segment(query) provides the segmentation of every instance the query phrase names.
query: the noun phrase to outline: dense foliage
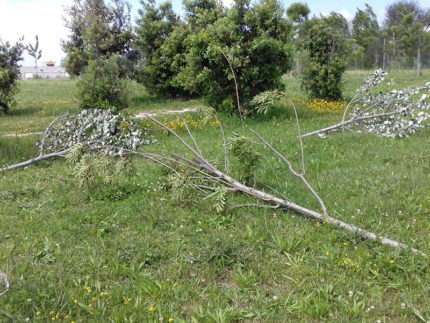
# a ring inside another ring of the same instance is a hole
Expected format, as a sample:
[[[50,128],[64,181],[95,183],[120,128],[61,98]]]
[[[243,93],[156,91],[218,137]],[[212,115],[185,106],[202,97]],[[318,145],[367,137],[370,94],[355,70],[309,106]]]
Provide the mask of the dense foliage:
[[[67,72],[71,75],[78,76],[83,73],[90,60],[101,58],[107,58],[114,54],[119,54],[125,61],[131,54],[131,48],[132,32],[130,20],[130,5],[122,0],[109,0],[107,5],[104,0],[74,0],[74,4],[70,7],[66,9],[66,26],[70,32],[68,40],[62,42],[63,51],[68,55],[63,63]]]
[[[9,42],[3,43],[0,42],[0,108],[6,113],[15,103],[14,96],[18,90],[17,85],[17,81],[19,77],[20,73],[19,67],[18,63],[22,60],[22,55],[24,48],[23,44],[19,42],[12,46]]]
[[[315,18],[308,21],[304,27],[304,33],[303,48],[306,54],[306,61],[304,62],[302,86],[312,98],[322,98],[332,100],[339,100],[342,96],[341,85],[342,79],[342,75],[348,65],[345,58],[346,41],[348,32],[348,26],[345,18],[338,14],[332,13],[329,17]]]
[[[353,28],[352,31],[353,42],[351,42],[353,54],[351,56],[354,67],[362,66],[367,68],[378,65],[379,56],[379,26],[376,15],[371,7],[367,3],[364,11],[358,8],[356,14],[352,21]]]
[[[90,60],[81,79],[77,82],[78,90],[78,101],[81,109],[98,109],[96,108],[119,110],[128,106],[128,80],[120,78],[119,66],[118,61],[119,59],[117,55],[112,55],[111,57],[97,60]]]
[[[129,4],[121,0],[111,0],[112,5],[107,5],[104,0],[75,0],[74,5],[67,9],[69,17],[65,24],[71,31],[69,40],[63,43],[63,49],[67,54],[64,64],[68,72],[73,75],[82,77],[78,82],[78,100],[80,108],[107,108],[120,109],[127,106],[127,83],[125,79],[130,73],[131,44],[132,36],[130,21],[130,9]]]
[[[271,0],[263,0],[255,4],[245,0],[235,1],[232,8],[228,9],[211,0],[185,1],[185,22],[181,21],[173,12],[169,4],[165,4],[156,9],[153,2],[145,3],[137,31],[139,46],[146,58],[143,62],[141,78],[145,85],[158,93],[168,95],[187,94],[204,96],[209,104],[230,112],[235,109],[235,88],[230,63],[237,77],[240,96],[245,103],[259,92],[279,87],[281,77],[290,67],[292,55],[291,36],[292,26],[284,16],[284,9],[279,1]]]
[[[138,75],[138,80],[144,84],[152,92],[161,95],[167,95],[174,96],[184,94],[180,87],[175,85],[174,79],[184,65],[185,41],[190,31],[184,22],[180,21],[179,17],[173,12],[171,3],[166,2],[156,8],[154,0],[146,2],[142,1],[143,8],[139,11],[140,17],[137,22],[138,26],[136,30],[137,40],[137,45],[139,49],[144,57],[141,68]]]

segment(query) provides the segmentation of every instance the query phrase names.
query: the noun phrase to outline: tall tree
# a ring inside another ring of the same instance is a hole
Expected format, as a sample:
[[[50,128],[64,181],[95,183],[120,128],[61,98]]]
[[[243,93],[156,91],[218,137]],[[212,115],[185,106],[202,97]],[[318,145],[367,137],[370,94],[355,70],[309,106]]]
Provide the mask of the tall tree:
[[[306,3],[296,2],[298,3],[293,3],[287,10],[287,14],[291,21],[292,21],[296,24],[301,24],[307,20],[310,12],[310,10]]]
[[[302,39],[302,28],[305,22],[307,22],[310,11],[309,7],[304,3],[298,2],[292,4],[287,10],[287,15],[289,19],[293,22],[294,30],[295,33],[293,42],[294,42],[296,49],[296,70],[299,71],[300,69],[300,43]]]
[[[385,31],[389,38],[388,47],[390,51],[390,56],[396,61],[402,58],[407,66],[412,66],[415,60],[417,73],[421,75],[422,57],[422,52],[423,48],[427,47],[427,43],[428,36],[427,31],[430,25],[429,18],[430,14],[419,6],[418,2],[410,1],[397,1],[386,8],[386,18],[384,22]]]
[[[365,55],[365,67],[377,66],[379,57],[378,53],[379,41],[379,26],[376,15],[373,10],[372,7],[365,3],[366,8],[364,10],[358,9],[352,22],[353,27],[352,31],[352,35],[356,42],[356,44],[362,47],[364,51]]]
[[[138,79],[152,92],[162,95],[168,95],[175,96],[183,93],[179,87],[175,86],[174,77],[179,71],[184,64],[185,40],[190,31],[189,27],[174,13],[171,3],[167,2],[162,3],[157,7],[154,0],[145,1],[141,0],[141,4],[143,8],[139,10],[139,17],[137,21],[136,33],[137,39],[136,44],[141,53],[142,59],[141,67],[138,73]]]
[[[129,57],[131,50],[132,32],[130,18],[130,4],[122,0],[108,0],[108,4],[103,0],[74,0],[74,4],[66,10],[67,17],[65,21],[70,33],[68,40],[62,42],[62,47],[67,55],[64,64],[68,73],[76,76],[82,74],[89,60],[107,58],[115,53],[125,60]]]

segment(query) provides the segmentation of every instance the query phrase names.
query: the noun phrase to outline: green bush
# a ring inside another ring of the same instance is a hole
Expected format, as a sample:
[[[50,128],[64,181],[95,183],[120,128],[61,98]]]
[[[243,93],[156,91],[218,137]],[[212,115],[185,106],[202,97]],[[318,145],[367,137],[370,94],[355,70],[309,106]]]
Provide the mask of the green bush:
[[[281,76],[290,68],[292,60],[292,26],[283,16],[284,10],[280,2],[273,0],[262,0],[255,4],[246,0],[234,1],[233,8],[224,10],[223,17],[218,18],[214,23],[190,35],[187,40],[186,68],[182,69],[177,77],[178,83],[191,92],[205,97],[207,102],[211,105],[218,108],[225,108],[225,98],[236,98],[236,91],[231,70],[224,54],[226,55],[231,64],[236,75],[242,104],[245,109],[249,101],[258,93],[281,87]],[[199,10],[196,17],[205,15],[205,10]],[[237,108],[233,105],[233,111]]]
[[[304,66],[302,72],[303,76],[302,85],[311,98],[317,98],[335,101],[342,99],[341,84],[342,86],[342,76],[347,66],[347,62],[345,58],[346,42],[348,31],[348,26],[345,18],[338,14],[333,13],[328,17],[310,19],[304,26],[305,34],[303,45],[305,51],[306,57],[303,63]]]
[[[284,9],[278,0],[261,0],[255,4],[247,0],[236,0],[231,9],[226,9],[215,0],[186,0],[185,5],[185,21],[181,21],[173,12],[170,4],[163,4],[155,9],[153,1],[143,2],[144,6],[137,31],[137,41],[145,59],[143,63],[140,81],[153,92],[167,96],[186,95],[202,96],[208,104],[226,112],[236,111],[236,91],[231,70],[229,66],[230,62],[237,77],[241,102],[244,107],[257,93],[281,87],[281,76],[290,68],[292,56],[292,26],[284,16]],[[228,58],[229,62],[225,59],[224,53]]]
[[[17,42],[13,47],[8,42],[4,43],[0,43],[0,107],[5,113],[15,104],[14,95],[18,92],[17,81],[19,77],[20,73],[18,62],[22,60],[22,53],[24,48],[21,42]]]
[[[113,55],[108,59],[90,60],[83,76],[77,83],[78,89],[77,97],[80,109],[108,109],[119,110],[128,106],[128,97],[129,81],[120,78],[120,69],[117,55]]]

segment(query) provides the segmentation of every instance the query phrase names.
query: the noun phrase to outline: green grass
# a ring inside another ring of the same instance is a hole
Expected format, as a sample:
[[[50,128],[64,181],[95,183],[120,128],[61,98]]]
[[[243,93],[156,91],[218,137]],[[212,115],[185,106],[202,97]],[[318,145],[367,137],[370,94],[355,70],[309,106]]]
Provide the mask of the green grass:
[[[12,289],[0,299],[0,322],[49,321],[59,313],[60,322],[159,322],[160,317],[178,322],[280,322],[291,321],[374,322],[378,320],[400,322],[430,320],[430,273],[428,259],[366,241],[356,236],[289,212],[260,208],[238,208],[219,215],[213,211],[209,200],[179,204],[172,201],[169,191],[161,189],[167,173],[157,166],[137,159],[137,175],[131,180],[120,180],[112,186],[97,185],[88,189],[81,189],[63,160],[55,160],[0,175],[0,271],[9,274]],[[390,139],[344,133],[332,134],[324,140],[314,137],[305,139],[306,175],[325,201],[332,216],[416,247],[430,255],[430,131],[426,129],[407,139]],[[259,120],[247,119],[247,127],[256,130],[287,156],[298,168],[300,160],[294,115],[288,108]],[[265,157],[256,174],[257,179],[273,187],[299,204],[318,210],[318,204],[298,180],[290,175],[287,168],[258,143],[255,148]],[[56,100],[71,100],[72,81],[38,83],[22,82],[22,93],[15,114],[5,118],[19,127],[25,127],[25,121],[36,120],[42,126],[50,120],[38,117],[36,106],[29,105],[27,110],[23,102],[32,102],[34,94]],[[36,155],[35,137],[8,138],[0,138],[0,165],[17,162]],[[219,161],[223,155],[218,129],[208,127],[204,130],[192,130],[205,154],[212,160]],[[318,114],[299,104],[298,109],[302,131],[313,130],[340,120],[340,114]],[[187,154],[174,138],[155,130],[159,144],[145,147],[146,151],[165,153],[173,151]],[[239,119],[220,116],[227,135],[240,130]],[[304,98],[295,79],[287,77],[287,89],[295,89],[293,97]],[[227,201],[230,206],[249,202],[249,198],[232,193]],[[412,83],[414,74],[402,71],[396,84]],[[363,75],[357,72],[348,72],[345,78],[357,84]],[[69,107],[62,106],[53,112],[57,115]],[[165,101],[159,100],[155,109],[161,109]],[[139,112],[137,105],[129,110]],[[353,94],[352,87],[344,96]]]

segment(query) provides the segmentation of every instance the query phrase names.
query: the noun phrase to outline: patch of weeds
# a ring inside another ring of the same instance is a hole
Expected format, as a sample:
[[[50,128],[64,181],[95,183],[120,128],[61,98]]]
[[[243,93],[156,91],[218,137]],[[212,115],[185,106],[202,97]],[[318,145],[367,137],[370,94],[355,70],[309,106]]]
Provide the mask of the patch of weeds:
[[[110,186],[101,185],[95,188],[88,192],[86,198],[90,201],[109,201],[111,202],[125,200],[131,195],[141,191],[140,187],[134,185],[122,184],[108,185]]]

